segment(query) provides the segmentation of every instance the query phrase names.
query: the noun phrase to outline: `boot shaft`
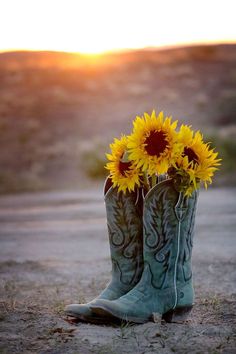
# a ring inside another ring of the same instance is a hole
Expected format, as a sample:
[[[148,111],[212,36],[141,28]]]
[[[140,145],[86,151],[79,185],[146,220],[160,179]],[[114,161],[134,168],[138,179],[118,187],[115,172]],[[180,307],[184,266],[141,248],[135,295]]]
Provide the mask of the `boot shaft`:
[[[192,274],[191,262],[192,246],[192,241],[194,229],[194,224],[196,208],[197,193],[195,191],[192,196],[187,198],[180,193],[176,191],[171,180],[167,180],[159,183],[149,191],[145,198],[143,219],[144,227],[144,262],[148,264],[152,275],[152,284],[154,288],[160,290],[182,286],[187,282],[191,282]]]
[[[142,203],[139,191],[129,192],[125,193],[119,192],[117,188],[110,187],[105,195],[105,200],[107,220],[112,266],[112,280],[117,283],[120,283],[121,285],[133,287],[140,279],[143,268],[143,236],[142,213]]]
[[[176,207],[175,205],[175,210],[179,223],[180,234],[179,237],[179,247],[177,267],[176,278],[177,286],[184,283],[189,282],[192,278],[192,256],[193,240],[195,224],[195,219],[197,206],[198,192],[195,191],[191,197],[184,197],[183,194],[179,194],[179,198]]]

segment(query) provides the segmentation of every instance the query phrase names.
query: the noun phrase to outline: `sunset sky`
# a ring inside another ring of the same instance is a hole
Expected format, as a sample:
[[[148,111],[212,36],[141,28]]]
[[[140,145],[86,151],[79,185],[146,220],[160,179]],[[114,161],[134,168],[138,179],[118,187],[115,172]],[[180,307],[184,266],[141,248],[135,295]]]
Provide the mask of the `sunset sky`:
[[[104,51],[119,50],[130,48],[157,47],[182,44],[222,42],[236,42],[236,27],[235,22],[236,4],[235,0],[132,0],[0,0],[0,51],[25,49],[30,50],[46,50],[69,51],[87,53],[100,53]]]

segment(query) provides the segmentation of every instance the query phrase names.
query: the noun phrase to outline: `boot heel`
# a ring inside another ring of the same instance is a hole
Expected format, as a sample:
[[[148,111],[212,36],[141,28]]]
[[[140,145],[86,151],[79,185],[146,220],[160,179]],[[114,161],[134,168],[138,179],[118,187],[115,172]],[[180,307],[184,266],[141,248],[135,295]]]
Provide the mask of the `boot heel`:
[[[193,307],[193,305],[189,305],[191,306],[186,306],[180,307],[170,310],[164,314],[162,315],[162,319],[169,323],[174,322],[180,322],[185,321],[188,317]]]

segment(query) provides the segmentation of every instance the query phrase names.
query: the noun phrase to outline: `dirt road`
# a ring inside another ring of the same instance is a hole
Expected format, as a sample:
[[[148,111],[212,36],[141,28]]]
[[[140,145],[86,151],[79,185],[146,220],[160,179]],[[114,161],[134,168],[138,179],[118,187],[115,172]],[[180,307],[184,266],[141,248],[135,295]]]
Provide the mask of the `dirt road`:
[[[74,324],[66,321],[62,310],[67,303],[88,301],[98,294],[109,280],[110,272],[109,247],[107,239],[105,212],[102,193],[97,190],[78,192],[54,192],[17,195],[0,197],[0,354],[27,353],[83,354],[160,353],[236,353],[236,189],[213,189],[201,191],[198,206],[193,257],[194,279],[196,296],[195,307],[189,320],[183,324],[149,323],[142,325],[101,326],[82,323]]]

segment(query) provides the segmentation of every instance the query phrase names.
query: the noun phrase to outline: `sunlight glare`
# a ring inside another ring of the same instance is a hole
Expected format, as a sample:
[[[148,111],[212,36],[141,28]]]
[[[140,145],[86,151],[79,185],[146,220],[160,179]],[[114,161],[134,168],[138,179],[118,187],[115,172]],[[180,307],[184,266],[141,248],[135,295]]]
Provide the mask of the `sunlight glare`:
[[[234,24],[234,0],[215,1],[211,0],[199,0],[198,2],[186,0],[172,1],[142,0],[122,0],[118,1],[110,0],[102,0],[98,1],[92,0],[42,0],[37,2],[30,0],[6,0],[2,2],[0,18],[0,30],[3,35],[0,44],[0,50],[13,49],[46,50],[51,50],[88,53],[100,53],[106,51],[147,47],[152,46],[163,46],[199,42],[203,43],[210,42],[231,42],[236,40],[236,32]]]

